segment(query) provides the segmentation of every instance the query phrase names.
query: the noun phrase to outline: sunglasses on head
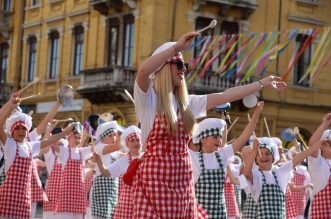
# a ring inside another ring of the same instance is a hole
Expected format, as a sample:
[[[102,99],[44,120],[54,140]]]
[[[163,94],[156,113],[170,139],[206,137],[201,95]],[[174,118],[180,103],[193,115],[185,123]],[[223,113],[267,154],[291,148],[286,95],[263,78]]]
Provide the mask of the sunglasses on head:
[[[176,61],[171,61],[170,64],[176,64],[178,70],[180,71],[185,67],[187,71],[188,69],[188,63],[185,63],[179,60],[174,60]]]

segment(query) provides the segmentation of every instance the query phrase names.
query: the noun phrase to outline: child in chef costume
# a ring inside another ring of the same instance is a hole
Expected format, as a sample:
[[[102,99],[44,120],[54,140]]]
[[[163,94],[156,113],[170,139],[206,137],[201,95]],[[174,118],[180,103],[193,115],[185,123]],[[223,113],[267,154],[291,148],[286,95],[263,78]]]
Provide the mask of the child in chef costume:
[[[263,107],[263,102],[259,102],[257,108],[254,113],[251,120],[246,127],[241,135],[230,145],[228,145],[219,150],[222,144],[221,140],[222,132],[226,123],[224,120],[213,118],[206,119],[199,123],[195,134],[193,135],[197,137],[201,147],[199,153],[189,151],[192,159],[194,181],[195,185],[195,192],[197,200],[208,213],[208,218],[227,218],[227,212],[224,194],[224,190],[227,168],[229,161],[236,151],[240,150],[243,145],[247,142],[253,131]],[[238,214],[230,214],[232,218],[239,217],[239,212],[238,207],[236,204],[236,200],[234,190],[231,191],[227,190],[227,192],[232,192],[232,200],[231,205],[235,205]]]
[[[286,218],[285,207],[285,192],[292,175],[293,166],[294,167],[299,164],[306,158],[321,146],[321,142],[318,142],[307,150],[300,153],[290,161],[286,162],[280,167],[273,167],[274,159],[274,152],[278,150],[277,145],[269,138],[264,137],[253,140],[253,151],[255,155],[250,157],[244,169],[245,176],[250,183],[252,196],[257,205],[257,214],[255,218],[261,219],[264,218]],[[252,169],[254,159],[259,169]],[[257,153],[260,148],[260,154]]]
[[[14,92],[11,96],[10,100],[1,108],[0,126],[3,127],[4,123],[6,123],[6,131],[0,128],[0,140],[3,145],[3,149],[6,161],[5,166],[6,178],[0,189],[0,217],[13,218],[31,218],[31,187],[32,167],[33,163],[32,159],[39,154],[40,150],[55,142],[66,135],[71,133],[73,127],[71,126],[67,127],[64,132],[50,137],[47,139],[39,141],[28,142],[28,133],[32,126],[32,120],[30,116],[21,112],[16,112],[8,118],[13,109],[15,109],[21,101],[20,96],[20,92]]]
[[[96,168],[96,176],[93,183],[90,196],[91,198],[91,204],[92,216],[95,218],[111,218],[117,203],[118,195],[118,178],[114,177],[104,177],[100,172],[99,168]],[[104,165],[108,166],[116,160],[117,160],[120,154],[120,138],[118,133],[120,128],[116,121],[109,121],[103,123],[99,125],[96,132],[96,136],[99,142],[96,145],[95,149],[95,153],[99,155]]]
[[[122,177],[125,173],[131,161],[138,158],[142,157],[141,148],[142,148],[141,141],[141,131],[137,126],[132,125],[125,129],[121,136],[122,145],[124,149],[127,154],[122,155],[120,158],[111,164],[106,168],[104,168],[102,162],[98,162],[99,168],[103,175],[109,177],[119,177],[119,195],[118,202],[113,215],[112,219],[132,218],[132,216],[134,203],[132,197],[132,186],[127,185],[123,182]],[[96,160],[101,161],[100,158]]]
[[[311,207],[311,213],[310,215],[312,219],[317,218],[330,218],[331,212],[331,161],[331,129],[329,129],[331,122],[331,113],[327,113],[323,118],[322,122],[318,128],[313,134],[309,141],[309,148],[313,146],[319,141],[322,141],[322,145],[320,149],[308,158],[308,169],[313,185],[313,199]]]
[[[68,147],[62,147],[57,144],[52,145],[52,148],[55,152],[62,165],[62,174],[60,186],[60,190],[58,192],[58,200],[56,204],[56,214],[57,218],[74,219],[82,219],[86,211],[86,196],[84,176],[84,162],[93,156],[92,150],[92,146],[81,147],[82,135],[82,126],[79,122],[75,122],[74,125],[75,127],[72,134],[67,137],[68,143]]]

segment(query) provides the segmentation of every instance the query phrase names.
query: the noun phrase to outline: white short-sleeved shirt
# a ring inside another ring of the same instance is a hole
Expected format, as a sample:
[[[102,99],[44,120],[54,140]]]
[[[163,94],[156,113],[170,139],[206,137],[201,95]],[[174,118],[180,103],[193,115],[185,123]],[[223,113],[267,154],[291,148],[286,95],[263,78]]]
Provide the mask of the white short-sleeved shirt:
[[[15,141],[11,138],[7,136],[7,139],[5,144],[3,147],[4,152],[5,156],[5,170],[6,174],[7,172],[13,163],[15,159],[16,155],[16,145],[18,145],[19,155],[21,157],[26,157],[24,158],[30,157],[30,152],[28,151],[31,151],[32,157],[34,157],[38,155],[40,151],[40,141],[35,141],[20,143]]]
[[[305,178],[303,184],[303,185],[307,185],[307,184],[311,183],[310,177],[306,166],[301,165],[297,165],[294,169],[295,169],[295,172],[304,176]]]
[[[33,132],[32,130],[28,135],[29,139],[29,141],[39,141],[41,139],[41,135],[38,133],[36,128],[34,130],[33,128]]]
[[[66,166],[69,156],[69,150],[72,150],[71,151],[71,159],[76,160],[80,160],[80,153],[78,152],[81,152],[82,156],[82,160],[83,162],[92,157],[93,155],[92,147],[90,146],[86,147],[81,147],[69,148],[69,149],[65,147],[60,147],[60,151],[58,152],[56,152],[56,154],[60,160],[62,164],[62,168],[64,168]]]
[[[202,171],[201,168],[199,160],[199,152],[195,152],[189,149],[189,153],[191,157],[193,170],[194,183],[196,183],[198,180]],[[218,153],[222,161],[222,163],[226,176],[227,170],[226,168],[229,162],[230,157],[234,156],[232,145],[229,145],[223,148],[223,149],[216,152],[215,153]],[[203,157],[204,165],[205,169],[219,169],[219,164],[217,159],[214,153],[207,153],[203,153]]]
[[[240,174],[240,165],[236,164],[229,163],[229,166],[232,173],[234,177],[236,177],[239,181],[240,185],[235,185],[237,188],[242,189],[246,189],[248,187],[248,183],[246,177],[242,174]],[[226,179],[230,181],[230,179],[228,178]]]
[[[311,177],[311,181],[313,184],[313,193],[314,195],[325,188],[327,185],[329,181],[330,176],[331,160],[329,159],[325,159],[325,158],[321,156],[321,154],[320,150],[319,150],[317,158],[312,157],[308,157],[308,171]]]
[[[121,176],[126,173],[127,169],[129,165],[129,158],[128,154],[124,154],[126,155],[122,155],[119,159],[114,162],[108,167],[107,167],[109,172],[113,177],[117,177]],[[132,157],[132,159],[134,159],[139,158],[137,157]],[[142,153],[141,153],[139,157],[141,157],[142,155]]]
[[[44,154],[45,162],[48,173],[52,173],[51,172],[53,169],[55,164],[55,160],[56,156],[52,149],[51,149],[46,153]],[[57,159],[57,164],[61,164],[61,163],[60,159]]]
[[[291,180],[293,172],[293,165],[292,161],[287,161],[289,162],[286,162],[280,167],[273,166],[271,171],[261,171],[264,173],[267,185],[268,184],[277,184],[274,177],[273,172],[276,174],[277,180],[280,187],[284,194],[285,194],[288,183]],[[251,190],[253,197],[253,198],[257,203],[261,194],[263,182],[262,177],[263,177],[261,173],[257,168],[252,171],[253,175],[253,184],[248,183],[251,187],[250,191]]]
[[[109,167],[114,161],[118,159],[121,154],[120,152],[116,151],[105,155],[102,153],[104,148],[105,147],[108,145],[101,142],[98,142],[95,147],[95,153],[99,155],[102,161],[102,162],[105,167]],[[96,176],[102,175],[98,167],[96,167]]]
[[[157,97],[151,83],[146,93],[140,89],[136,81],[135,80],[134,88],[135,108],[136,114],[140,122],[142,131],[141,135],[142,139],[142,144],[144,144],[152,128],[155,119],[157,106]],[[189,108],[195,118],[206,116],[207,95],[189,95]],[[177,111],[177,106],[175,102],[175,98],[173,98],[173,102],[174,110]]]

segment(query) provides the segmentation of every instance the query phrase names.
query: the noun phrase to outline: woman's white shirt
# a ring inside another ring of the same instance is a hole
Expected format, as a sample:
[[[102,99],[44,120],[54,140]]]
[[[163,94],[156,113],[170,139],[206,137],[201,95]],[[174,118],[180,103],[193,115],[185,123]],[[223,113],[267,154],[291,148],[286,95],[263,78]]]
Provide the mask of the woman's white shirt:
[[[313,184],[313,193],[314,195],[325,188],[328,184],[330,176],[331,160],[329,159],[325,159],[325,158],[321,156],[321,153],[319,149],[318,152],[318,157],[316,158],[312,157],[308,157],[308,171],[311,177],[311,181]]]
[[[30,150],[31,152],[32,157],[39,155],[40,151],[40,141],[33,141],[21,143],[15,141],[11,138],[7,136],[7,139],[5,144],[3,147],[3,149],[5,157],[5,170],[6,174],[7,172],[13,163],[15,159],[16,155],[16,148],[18,145],[19,156],[22,157],[26,158],[30,157]]]
[[[149,134],[152,129],[156,114],[157,104],[157,97],[155,92],[152,86],[152,83],[150,83],[150,87],[148,88],[147,92],[142,91],[135,80],[134,88],[135,110],[137,116],[140,122],[142,131],[141,135],[142,139],[143,146]],[[189,95],[189,108],[195,118],[203,117],[206,116],[207,95]],[[174,110],[177,111],[177,106],[175,102],[175,98],[173,98],[173,102]]]
[[[226,168],[228,164],[230,161],[229,160],[234,154],[232,145],[227,145],[222,149],[216,152],[215,153],[218,153],[221,159],[224,171],[225,171],[225,176],[227,172]],[[199,160],[199,152],[195,152],[189,149],[189,153],[191,157],[192,162],[193,172],[194,183],[196,183],[198,180],[202,171]],[[220,167],[217,159],[214,153],[207,153],[202,153],[203,155],[204,168],[208,170],[211,169],[219,169]]]
[[[289,162],[285,162],[281,167],[272,166],[272,170],[266,171],[262,171],[264,174],[266,180],[266,184],[277,184],[274,177],[272,172],[274,172],[275,173],[277,178],[278,184],[283,192],[285,194],[288,183],[291,180],[293,172],[293,165],[292,161],[287,161]],[[261,194],[263,182],[262,177],[263,177],[261,173],[258,169],[254,169],[252,170],[253,176],[253,184],[249,183],[251,187],[250,191],[252,192],[253,198],[257,203]]]

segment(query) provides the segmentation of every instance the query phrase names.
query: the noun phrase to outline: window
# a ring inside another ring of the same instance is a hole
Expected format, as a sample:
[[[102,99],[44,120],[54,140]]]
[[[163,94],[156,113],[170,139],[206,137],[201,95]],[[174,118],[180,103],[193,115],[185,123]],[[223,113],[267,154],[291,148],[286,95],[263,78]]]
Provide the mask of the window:
[[[131,15],[124,17],[124,38],[123,59],[123,65],[126,66],[132,66],[133,62],[133,53],[134,35],[134,17]]]
[[[7,43],[4,43],[0,44],[0,83],[4,83],[6,82],[6,78],[8,65],[8,49],[9,47]]]
[[[11,0],[4,0],[3,3],[2,7],[3,13],[3,22],[7,25],[11,24],[10,23],[10,19],[11,5],[12,4]]]
[[[223,21],[221,24],[221,26],[220,35],[225,34],[227,35],[226,39],[223,39],[222,42],[222,47],[227,45],[232,39],[233,41],[232,36],[239,33],[239,24],[236,22]],[[221,62],[230,49],[232,47],[229,47],[227,51],[226,49],[221,55],[218,64],[216,61],[213,65],[213,70],[216,70],[218,66]],[[235,79],[235,74],[230,75],[230,71],[231,72],[233,72],[236,70],[236,66],[234,66],[230,69],[229,70],[230,65],[225,69],[222,71],[229,74],[226,75],[234,79]],[[228,60],[237,52],[238,44],[236,46],[228,57]],[[236,61],[236,57],[235,57],[232,62]]]
[[[119,19],[115,18],[116,19],[110,19],[109,24],[109,35],[108,50],[109,52],[107,61],[107,65],[113,65],[113,66],[117,64],[118,51],[119,37],[118,39],[119,31]]]
[[[39,0],[31,0],[31,6],[35,6],[39,5]]]
[[[195,29],[198,30],[199,30],[209,25],[212,20],[211,18],[199,17],[198,17],[196,21],[196,24]],[[201,33],[199,36],[195,37],[195,41],[199,41],[202,37],[210,35],[209,36],[215,35],[214,34],[214,29],[211,28]],[[196,57],[200,54],[203,44],[204,43],[200,44],[194,48],[194,57]]]
[[[8,11],[6,12],[11,11],[11,0],[4,0],[3,3],[3,11]]]
[[[82,68],[83,57],[84,53],[83,55],[84,35],[84,30],[82,26],[78,26],[74,28],[74,51],[73,70],[73,75],[75,76],[79,75],[80,72]]]
[[[27,77],[27,81],[33,81],[34,77],[35,77],[36,65],[36,61],[37,43],[37,39],[34,37],[30,37],[28,41],[28,68]]]
[[[294,76],[293,83],[296,85],[307,87],[309,87],[309,80],[310,80],[309,76],[305,78],[302,82],[299,82],[300,80],[304,75],[309,65],[310,65],[312,53],[312,48],[311,44],[308,46],[307,46],[302,54],[299,58],[297,62],[294,67]],[[300,51],[301,48],[309,36],[307,35],[299,34],[296,38],[296,47],[297,51]]]
[[[50,57],[49,64],[49,73],[48,75],[49,79],[55,79],[58,70],[59,52],[59,33],[57,32],[53,32],[49,34],[50,40],[50,48],[49,53],[50,51],[49,59]]]

